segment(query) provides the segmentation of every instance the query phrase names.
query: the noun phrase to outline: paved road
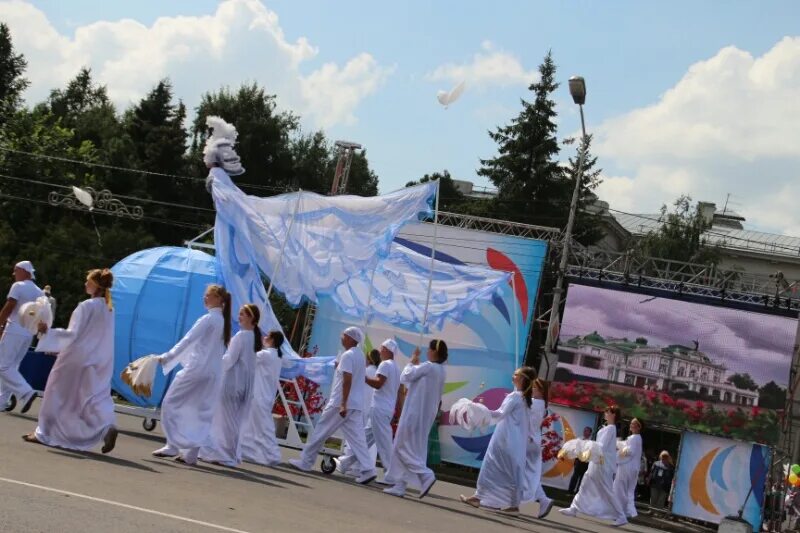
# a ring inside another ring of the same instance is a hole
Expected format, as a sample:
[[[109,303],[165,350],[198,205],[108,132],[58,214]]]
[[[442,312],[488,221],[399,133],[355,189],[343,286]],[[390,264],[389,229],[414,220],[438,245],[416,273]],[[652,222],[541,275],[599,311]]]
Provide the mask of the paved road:
[[[286,468],[265,468],[249,465],[236,470],[204,465],[189,467],[149,456],[163,442],[158,429],[150,435],[141,430],[141,419],[120,415],[118,422],[122,432],[112,456],[65,451],[24,443],[19,437],[35,428],[35,417],[0,413],[0,531],[7,533],[140,533],[154,531],[161,533],[267,532],[300,531],[307,533],[423,531],[442,533],[464,533],[474,531],[580,532],[585,533],[620,531],[599,522],[561,517],[555,510],[544,522],[531,518],[536,506],[522,508],[527,517],[512,518],[468,508],[456,500],[460,493],[468,493],[469,489],[446,483],[438,482],[427,499],[420,501],[413,497],[402,500],[382,494],[378,487],[360,487],[337,475],[305,474]],[[646,532],[655,530],[629,525],[622,530]],[[293,451],[284,450],[285,459],[295,455]]]

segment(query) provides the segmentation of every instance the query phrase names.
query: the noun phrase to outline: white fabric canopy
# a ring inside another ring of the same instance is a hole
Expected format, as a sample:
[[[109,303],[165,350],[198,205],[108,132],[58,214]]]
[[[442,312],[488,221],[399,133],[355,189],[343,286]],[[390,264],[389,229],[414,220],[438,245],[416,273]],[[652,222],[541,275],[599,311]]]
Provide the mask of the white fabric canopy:
[[[344,313],[354,317],[378,318],[385,322],[407,328],[429,327],[434,326],[440,328],[445,319],[459,321],[466,311],[475,310],[477,300],[489,298],[512,279],[510,273],[477,266],[452,264],[437,260],[433,260],[433,274],[431,274],[431,259],[395,242],[388,257],[380,262],[373,270],[361,271],[336,287],[332,295],[333,300]],[[432,275],[431,294],[427,317],[425,321],[425,300],[431,275]]]

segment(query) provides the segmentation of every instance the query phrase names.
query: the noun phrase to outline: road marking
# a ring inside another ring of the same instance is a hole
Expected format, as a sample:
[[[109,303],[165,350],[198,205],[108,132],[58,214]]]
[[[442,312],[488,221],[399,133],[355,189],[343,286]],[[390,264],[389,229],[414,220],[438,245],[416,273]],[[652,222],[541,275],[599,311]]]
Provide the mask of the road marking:
[[[83,499],[90,501],[101,503],[122,508],[141,512],[157,516],[168,518],[209,528],[232,533],[248,533],[248,532],[181,516],[157,511],[110,500],[99,498],[77,493],[11,479],[0,477],[0,482],[38,489],[45,491]]]

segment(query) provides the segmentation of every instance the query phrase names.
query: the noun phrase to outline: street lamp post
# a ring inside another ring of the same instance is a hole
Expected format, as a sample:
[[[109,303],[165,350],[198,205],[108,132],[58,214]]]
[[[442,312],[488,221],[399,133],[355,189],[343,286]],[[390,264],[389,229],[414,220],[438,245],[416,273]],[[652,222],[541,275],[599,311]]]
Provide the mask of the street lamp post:
[[[582,131],[582,138],[579,152],[578,167],[575,179],[575,186],[572,197],[567,224],[564,234],[560,261],[550,314],[545,345],[545,353],[540,364],[539,375],[550,381],[554,379],[559,356],[555,351],[555,346],[560,330],[560,309],[564,287],[564,279],[569,257],[570,246],[577,210],[581,184],[583,176],[583,168],[587,143],[587,138],[584,119],[583,107],[586,97],[586,85],[583,77],[574,76],[569,79],[569,89],[574,102],[579,106]]]

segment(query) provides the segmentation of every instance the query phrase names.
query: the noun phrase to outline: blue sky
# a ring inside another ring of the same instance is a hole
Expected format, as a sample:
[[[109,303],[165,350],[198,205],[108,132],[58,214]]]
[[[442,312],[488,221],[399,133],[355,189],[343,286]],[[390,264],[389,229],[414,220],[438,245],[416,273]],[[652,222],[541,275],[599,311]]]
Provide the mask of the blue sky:
[[[486,131],[513,118],[527,92],[523,76],[499,74],[469,81],[463,97],[446,111],[436,103],[436,90],[452,88],[459,75],[435,77],[438,68],[469,68],[480,55],[515,61],[524,72],[533,72],[548,49],[552,49],[562,82],[575,73],[586,77],[589,93],[586,108],[587,128],[598,135],[597,151],[609,182],[600,190],[603,199],[623,210],[652,212],[684,191],[698,199],[723,202],[728,192],[753,225],[769,231],[800,233],[800,218],[789,204],[765,215],[765,206],[795,181],[799,151],[763,147],[743,159],[734,172],[719,162],[747,151],[747,135],[727,137],[726,132],[746,122],[757,136],[760,128],[775,128],[758,116],[787,117],[796,112],[790,101],[778,102],[781,93],[800,89],[800,44],[781,40],[799,34],[800,2],[781,2],[534,2],[530,1],[484,2],[399,2],[263,0],[262,6],[279,17],[275,25],[290,46],[305,38],[314,53],[295,48],[296,60],[272,61],[277,52],[247,31],[227,36],[232,52],[205,72],[190,61],[177,59],[143,72],[173,77],[178,95],[193,105],[202,91],[255,79],[279,95],[279,105],[303,113],[305,129],[324,127],[330,136],[364,144],[386,192],[426,173],[446,168],[456,177],[484,184],[475,174],[480,158],[492,156],[495,148]],[[27,4],[39,12],[64,42],[76,46],[59,64],[90,63],[103,79],[104,65],[120,46],[139,46],[119,37],[127,31],[121,19],[132,19],[149,29],[161,18],[214,16],[220,3],[202,0],[114,2],[44,0]],[[561,137],[571,135],[578,130],[577,114],[564,83],[557,96]],[[750,84],[757,77],[761,98],[776,108],[736,119],[741,108],[754,109]],[[9,19],[14,33],[25,10],[25,3],[0,1],[0,19]],[[35,77],[30,100],[44,95],[67,71]],[[141,87],[133,83],[116,94],[118,103],[134,98]],[[686,146],[681,131],[696,130],[699,121],[707,132]],[[19,35],[22,52],[38,47],[36,37]],[[360,56],[362,67],[345,76],[345,64]],[[763,131],[763,139],[785,138],[786,131]],[[770,186],[760,179],[754,190],[754,174],[769,171]],[[699,62],[694,82],[681,83],[692,66]],[[119,79],[108,68],[105,81],[112,90]],[[96,29],[96,22],[107,21],[113,38]],[[716,110],[715,93],[725,94],[726,105]],[[336,85],[353,85],[352,93],[336,92]],[[81,43],[80,32],[94,36]],[[325,114],[335,99],[339,108]],[[309,93],[298,99],[298,86]]]

